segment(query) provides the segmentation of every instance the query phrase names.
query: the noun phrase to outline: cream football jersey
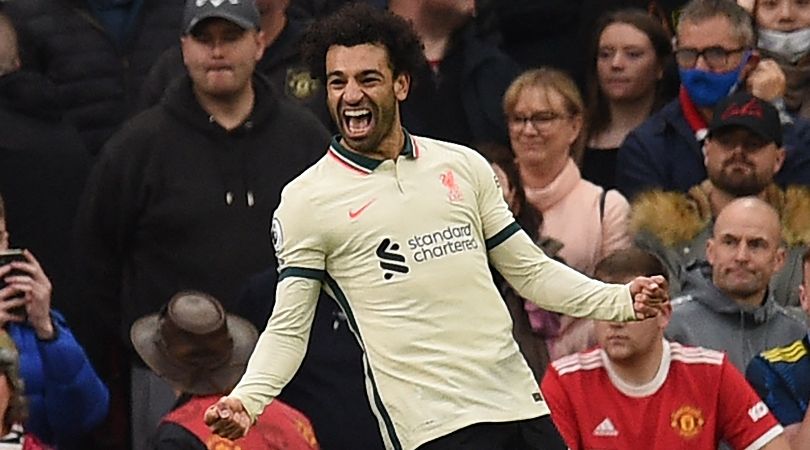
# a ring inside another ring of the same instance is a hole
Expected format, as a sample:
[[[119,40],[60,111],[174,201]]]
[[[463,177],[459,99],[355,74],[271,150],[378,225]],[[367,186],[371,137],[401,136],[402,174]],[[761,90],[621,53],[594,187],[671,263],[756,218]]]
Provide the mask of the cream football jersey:
[[[241,399],[254,418],[294,374],[303,357],[320,287],[341,305],[364,353],[369,397],[388,448],[411,449],[473,423],[523,420],[549,413],[533,376],[513,339],[511,319],[491,276],[490,263],[523,295],[543,307],[571,315],[630,321],[634,315],[628,287],[596,282],[546,257],[517,225],[504,200],[491,166],[477,153],[465,147],[406,134],[406,145],[397,159],[374,160],[348,150],[335,139],[324,157],[285,188],[271,227],[280,270],[275,309],[251,359],[245,376],[232,394]]]

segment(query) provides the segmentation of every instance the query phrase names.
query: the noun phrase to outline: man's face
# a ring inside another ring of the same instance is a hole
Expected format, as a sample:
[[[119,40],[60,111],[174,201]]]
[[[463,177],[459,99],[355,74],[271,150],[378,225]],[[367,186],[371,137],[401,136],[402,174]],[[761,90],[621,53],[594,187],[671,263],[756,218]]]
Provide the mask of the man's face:
[[[227,20],[218,18],[212,18],[203,21],[192,29],[191,33],[181,38],[183,58],[196,92],[212,97],[225,98],[239,94],[249,87],[256,63],[262,56],[261,32],[246,30]]]
[[[705,55],[698,57],[694,67],[700,70],[721,73],[729,72],[737,68],[741,63],[745,48],[736,36],[729,20],[723,16],[715,16],[699,22],[685,21],[678,26],[677,49],[693,49],[699,52],[715,47],[719,47],[727,53],[727,57],[718,63],[708,65]],[[684,69],[693,68],[680,66]]]
[[[785,32],[795,31],[804,28],[810,27],[810,1],[806,0],[758,0],[756,7],[755,19],[758,27]]]
[[[362,44],[350,47],[335,45],[329,48],[326,55],[326,84],[329,110],[341,133],[344,143],[353,150],[363,153],[379,153],[382,141],[393,135],[395,128],[400,126],[399,110],[398,103],[407,98],[410,79],[404,74],[394,76],[385,46],[370,44]]]
[[[662,331],[659,316],[639,321],[627,322],[595,321],[595,332],[598,344],[613,362],[624,364],[630,364],[644,356],[652,353],[656,345],[662,338]]]
[[[730,126],[716,130],[706,142],[705,149],[705,163],[709,180],[718,188],[736,197],[756,195],[762,192],[773,180],[774,175],[779,171],[784,160],[784,150],[747,129],[740,127]]]
[[[598,344],[605,352],[612,362],[623,365],[631,365],[638,361],[642,361],[646,356],[654,352],[657,346],[663,338],[663,331],[668,324],[671,316],[671,308],[666,308],[663,312],[654,317],[643,320],[630,322],[595,321],[595,333]],[[612,277],[597,273],[595,277],[600,280],[607,283],[626,284],[633,280],[634,276],[626,276]]]
[[[713,236],[707,243],[706,256],[713,269],[713,282],[717,288],[735,300],[760,300],[757,296],[764,293],[773,274],[782,267],[784,260],[784,250],[780,244],[780,226],[779,219],[773,211],[764,207],[741,207],[739,203],[732,203],[723,210],[715,222]]]

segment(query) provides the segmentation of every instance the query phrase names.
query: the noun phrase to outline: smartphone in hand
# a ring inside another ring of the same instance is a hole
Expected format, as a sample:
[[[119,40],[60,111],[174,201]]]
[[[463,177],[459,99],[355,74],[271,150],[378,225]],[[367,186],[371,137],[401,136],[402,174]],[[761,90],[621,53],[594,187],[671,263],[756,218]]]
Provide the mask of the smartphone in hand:
[[[22,249],[10,249],[0,252],[0,267],[7,265],[15,261],[28,262],[25,256]],[[24,306],[23,306],[7,311],[10,313],[22,317],[26,317],[26,311]],[[13,269],[5,276],[23,275],[27,275],[27,272],[17,269]],[[0,278],[0,289],[6,288],[7,284],[4,278]],[[22,296],[10,297],[13,298],[18,298]]]

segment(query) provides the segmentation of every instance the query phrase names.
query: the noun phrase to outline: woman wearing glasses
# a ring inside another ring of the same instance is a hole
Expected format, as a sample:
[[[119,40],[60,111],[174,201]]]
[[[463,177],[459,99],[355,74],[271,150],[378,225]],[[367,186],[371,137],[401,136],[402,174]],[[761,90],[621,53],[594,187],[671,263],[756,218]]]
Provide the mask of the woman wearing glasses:
[[[671,86],[665,81],[665,66],[671,57],[672,45],[669,37],[662,25],[642,10],[628,9],[607,14],[598,21],[590,51],[589,66],[587,70],[587,84],[588,106],[587,110],[588,132],[587,143],[580,166],[584,178],[606,188],[615,188],[615,169],[618,150],[626,135],[639,125],[674,96]]]
[[[592,274],[596,264],[601,258],[631,243],[627,232],[629,207],[624,197],[615,190],[607,191],[583,179],[574,161],[583,148],[584,106],[582,98],[574,82],[560,70],[541,68],[525,72],[512,83],[504,95],[504,109],[507,119],[510,140],[528,201],[543,214],[543,234],[561,242],[563,246],[558,255],[572,267],[588,275]],[[562,317],[559,324],[559,337],[548,337],[549,353],[552,359],[580,350],[592,342],[591,325],[587,322]],[[547,322],[544,312],[533,306],[527,306],[534,331],[544,333],[548,331],[539,329]]]

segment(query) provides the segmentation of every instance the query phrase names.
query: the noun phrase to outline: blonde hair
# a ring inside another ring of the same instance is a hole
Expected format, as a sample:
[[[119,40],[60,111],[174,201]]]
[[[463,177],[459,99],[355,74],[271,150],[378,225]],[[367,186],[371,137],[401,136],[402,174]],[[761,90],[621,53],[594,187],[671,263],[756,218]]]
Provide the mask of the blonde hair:
[[[545,90],[547,96],[550,90],[558,93],[563,99],[565,112],[572,117],[578,117],[583,121],[579,134],[570,149],[570,155],[575,162],[579,163],[585,146],[586,126],[584,114],[585,108],[583,98],[576,84],[567,74],[560,70],[548,67],[542,67],[524,72],[513,81],[506,91],[503,98],[503,111],[508,118],[513,112],[519,98],[525,89],[532,88],[537,88]]]
[[[23,423],[28,417],[28,411],[23,380],[21,378],[19,372],[19,354],[16,345],[10,335],[4,330],[0,330],[0,374],[5,375],[10,391],[10,396],[5,416],[1,418],[6,428],[10,429],[10,427],[16,423]]]

